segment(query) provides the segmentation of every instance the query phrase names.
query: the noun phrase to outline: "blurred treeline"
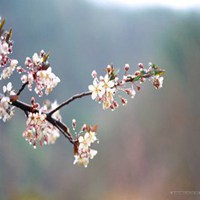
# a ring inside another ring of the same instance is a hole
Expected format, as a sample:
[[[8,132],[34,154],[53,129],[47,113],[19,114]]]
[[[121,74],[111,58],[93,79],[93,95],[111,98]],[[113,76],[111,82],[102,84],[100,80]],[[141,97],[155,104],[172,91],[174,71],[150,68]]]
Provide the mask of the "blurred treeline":
[[[14,118],[6,124],[0,121],[0,199],[19,200],[54,199],[87,200],[113,200],[134,199],[147,200],[176,199],[176,196],[170,195],[170,191],[198,191],[200,184],[200,177],[199,173],[200,163],[200,135],[199,79],[200,73],[199,65],[200,61],[200,15],[199,10],[177,11],[157,7],[142,9],[108,8],[95,6],[83,0],[31,1],[20,0],[16,1],[0,0],[0,15],[6,19],[6,28],[13,27],[14,48],[13,57],[18,59],[22,66],[26,57],[43,49],[50,52],[50,62],[56,75],[60,76],[61,82],[48,98],[52,100],[56,99],[61,102],[72,95],[87,90],[87,86],[92,83],[91,72],[95,68],[99,75],[104,73],[104,68],[111,63],[118,68],[123,69],[124,64],[129,63],[132,67],[132,71],[137,70],[137,63],[142,62],[147,65],[149,61],[162,66],[166,71],[164,86],[160,91],[154,90],[150,83],[146,82],[134,100],[129,99],[126,107],[120,107],[116,112],[102,111],[101,106],[91,100],[90,97],[74,102],[67,108],[62,109],[63,121],[70,125],[71,119],[76,117],[79,127],[84,123],[99,124],[99,134],[100,144],[94,147],[100,152],[86,169],[73,165],[73,151],[68,141],[61,136],[55,145],[34,149],[20,136],[25,128],[25,118],[23,113],[17,110]],[[17,75],[11,78],[16,90],[21,86]],[[29,103],[31,95],[26,90],[20,98]],[[40,103],[47,97],[37,99]],[[192,196],[182,196],[183,198],[188,199]]]

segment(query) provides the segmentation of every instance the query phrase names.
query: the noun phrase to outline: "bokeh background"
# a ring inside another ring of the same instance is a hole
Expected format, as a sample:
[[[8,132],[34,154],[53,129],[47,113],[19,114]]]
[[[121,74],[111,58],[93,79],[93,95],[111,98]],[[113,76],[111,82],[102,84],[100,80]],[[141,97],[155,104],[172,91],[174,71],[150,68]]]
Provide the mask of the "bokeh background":
[[[200,13],[198,8],[180,10],[157,6],[134,8],[115,6],[107,7],[84,0],[59,0],[53,1],[45,0],[41,1],[37,0],[31,1],[24,0],[14,1],[0,0],[0,15],[6,19],[6,28],[13,28],[14,51],[12,57],[18,59],[22,66],[25,58],[42,49],[50,52],[50,61],[54,71],[62,81],[48,98],[52,100],[56,99],[61,102],[72,95],[87,90],[87,86],[92,83],[91,72],[95,68],[99,74],[104,74],[104,68],[111,63],[122,69],[125,63],[130,63],[132,72],[137,69],[137,63],[142,62],[146,65],[150,62],[156,63],[166,69],[164,87],[158,91],[154,89],[150,83],[146,82],[134,100],[129,100],[126,107],[121,107],[114,112],[104,110],[89,97],[74,102],[62,110],[63,121],[70,125],[71,119],[76,118],[79,127],[84,123],[99,125],[98,134],[100,144],[94,147],[98,150],[98,155],[92,160],[87,168],[73,165],[73,150],[69,142],[61,136],[55,145],[50,145],[34,150],[21,136],[25,126],[25,118],[22,112],[17,110],[14,118],[5,124],[0,121],[0,200],[52,200],[56,199],[83,200],[128,200],[199,199],[200,195],[172,195],[170,191],[200,191],[200,105],[200,86],[199,82],[200,72],[199,66],[200,60]],[[30,103],[30,95],[27,90],[20,98]],[[17,90],[20,83],[17,75],[11,79]],[[44,100],[37,97],[37,101],[41,102]],[[4,82],[1,82],[1,89]]]

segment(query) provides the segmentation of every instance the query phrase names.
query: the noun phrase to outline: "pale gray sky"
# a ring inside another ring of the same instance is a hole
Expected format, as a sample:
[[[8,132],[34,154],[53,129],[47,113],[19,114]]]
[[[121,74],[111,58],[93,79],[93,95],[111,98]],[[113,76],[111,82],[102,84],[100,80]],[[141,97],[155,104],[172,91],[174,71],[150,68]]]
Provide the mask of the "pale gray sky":
[[[196,8],[200,8],[200,0],[88,0],[88,1],[104,6],[122,6],[132,8],[136,7],[140,7],[155,6],[155,5],[164,7],[168,7],[176,9],[181,9]]]

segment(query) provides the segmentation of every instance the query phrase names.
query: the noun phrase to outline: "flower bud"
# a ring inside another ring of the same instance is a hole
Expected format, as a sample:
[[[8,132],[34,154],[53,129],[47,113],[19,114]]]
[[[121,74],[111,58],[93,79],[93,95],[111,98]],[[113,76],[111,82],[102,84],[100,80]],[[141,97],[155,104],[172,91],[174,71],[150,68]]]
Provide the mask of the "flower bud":
[[[142,63],[140,63],[138,64],[139,68],[142,68],[143,70],[144,66]]]
[[[125,70],[126,73],[130,68],[130,65],[129,64],[125,64],[124,70]]]
[[[125,106],[127,103],[127,99],[126,99],[122,97],[121,96],[121,101],[123,106]]]
[[[74,131],[76,128],[76,119],[73,119],[72,122],[72,127]]]
[[[91,74],[92,77],[95,78],[97,77],[97,73],[94,69]]]

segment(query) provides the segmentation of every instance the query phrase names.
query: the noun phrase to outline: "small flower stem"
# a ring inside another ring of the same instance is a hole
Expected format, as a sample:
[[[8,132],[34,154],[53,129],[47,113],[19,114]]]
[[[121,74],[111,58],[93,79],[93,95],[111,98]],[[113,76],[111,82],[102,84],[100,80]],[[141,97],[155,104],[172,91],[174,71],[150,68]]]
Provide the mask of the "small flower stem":
[[[137,76],[128,76],[128,77],[126,81],[127,82],[135,82],[139,81],[140,78],[149,78],[156,75],[154,73],[153,71],[150,71],[145,74],[141,74]],[[162,70],[161,69],[157,70],[158,75],[160,73],[165,73],[165,70]]]
[[[17,93],[17,95],[18,97],[25,88],[28,83],[28,81],[24,83],[21,87]]]
[[[84,93],[77,94],[71,97],[67,100],[62,103],[56,108],[49,113],[50,116],[57,111],[66,105],[67,105],[73,101],[77,99],[81,98],[85,96],[88,96],[92,94],[92,92],[88,91],[86,92],[82,92]]]

